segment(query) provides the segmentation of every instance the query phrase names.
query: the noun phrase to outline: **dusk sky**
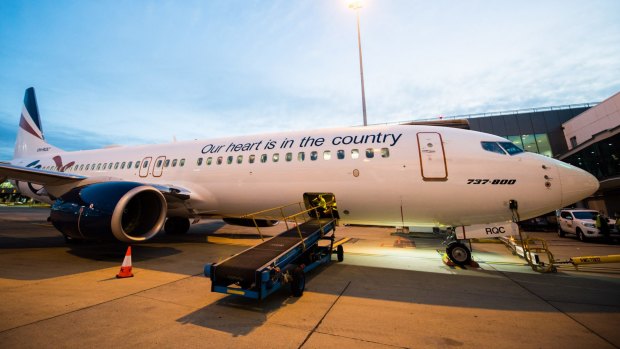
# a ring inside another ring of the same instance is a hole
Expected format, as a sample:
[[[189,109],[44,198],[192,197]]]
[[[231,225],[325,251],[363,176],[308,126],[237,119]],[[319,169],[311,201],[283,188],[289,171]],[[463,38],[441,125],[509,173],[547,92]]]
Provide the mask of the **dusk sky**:
[[[112,144],[140,144],[228,136],[277,131],[361,125],[362,115],[355,12],[342,0],[282,1],[128,1],[0,0],[0,160],[11,160],[24,89],[35,86],[46,140],[65,150],[90,149]],[[372,124],[454,115],[603,101],[620,90],[620,0],[427,1],[367,0],[360,12],[368,120]]]

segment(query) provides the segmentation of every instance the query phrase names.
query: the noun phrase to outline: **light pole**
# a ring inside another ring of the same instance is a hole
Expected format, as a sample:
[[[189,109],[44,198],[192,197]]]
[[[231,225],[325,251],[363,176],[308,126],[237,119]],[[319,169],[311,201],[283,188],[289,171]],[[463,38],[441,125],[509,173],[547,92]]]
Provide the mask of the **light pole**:
[[[362,1],[360,0],[349,1],[348,7],[356,11],[357,25],[357,35],[358,39],[359,59],[360,68],[361,86],[362,100],[363,114],[363,122],[364,126],[367,126],[367,118],[365,97],[364,78],[363,72],[362,49],[361,45],[360,22],[360,18],[359,11],[362,6]]]

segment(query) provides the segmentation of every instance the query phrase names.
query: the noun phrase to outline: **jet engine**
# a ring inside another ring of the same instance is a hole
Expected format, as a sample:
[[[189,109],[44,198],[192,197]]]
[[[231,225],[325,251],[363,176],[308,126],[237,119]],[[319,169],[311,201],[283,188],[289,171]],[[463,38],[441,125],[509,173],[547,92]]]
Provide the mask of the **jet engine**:
[[[50,219],[54,226],[66,237],[78,239],[87,239],[108,240],[115,238],[120,241],[130,243],[148,240],[159,232],[164,222],[167,211],[167,203],[162,193],[154,187],[135,182],[101,182],[74,188],[57,199],[52,205]]]

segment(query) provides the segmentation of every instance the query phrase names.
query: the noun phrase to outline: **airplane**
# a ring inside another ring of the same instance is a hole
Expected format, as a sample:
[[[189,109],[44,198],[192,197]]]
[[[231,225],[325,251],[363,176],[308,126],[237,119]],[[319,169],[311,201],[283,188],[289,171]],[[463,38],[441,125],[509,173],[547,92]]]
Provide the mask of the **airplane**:
[[[599,183],[592,175],[569,164],[538,154],[526,152],[505,138],[475,131],[435,126],[413,125],[379,125],[296,131],[178,142],[158,145],[122,146],[94,150],[64,151],[46,142],[43,133],[34,88],[26,89],[19,125],[13,159],[0,165],[0,180],[10,179],[24,195],[52,205],[49,221],[68,239],[114,239],[129,243],[148,241],[162,229],[168,234],[183,234],[200,218],[217,217],[234,224],[247,225],[247,219],[239,218],[248,213],[293,202],[304,202],[308,209],[318,197],[328,197],[337,203],[333,210],[340,224],[395,226],[461,227],[512,220],[511,202],[518,202],[520,219],[528,219],[571,204],[591,195],[598,189]]]

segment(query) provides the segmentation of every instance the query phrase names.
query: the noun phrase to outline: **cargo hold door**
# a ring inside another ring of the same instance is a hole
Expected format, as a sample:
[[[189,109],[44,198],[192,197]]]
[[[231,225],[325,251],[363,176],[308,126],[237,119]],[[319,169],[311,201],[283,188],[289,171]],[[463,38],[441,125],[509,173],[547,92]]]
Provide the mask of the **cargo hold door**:
[[[434,132],[419,132],[417,134],[421,173],[423,180],[428,181],[446,181],[448,178],[448,174],[444,148],[443,145],[441,134]]]

